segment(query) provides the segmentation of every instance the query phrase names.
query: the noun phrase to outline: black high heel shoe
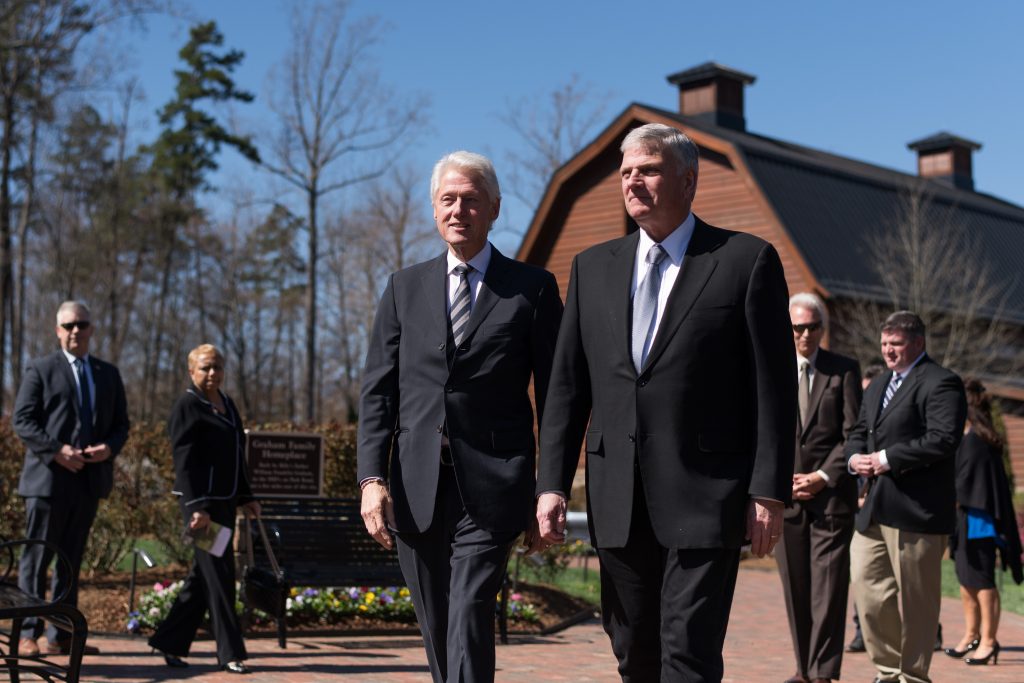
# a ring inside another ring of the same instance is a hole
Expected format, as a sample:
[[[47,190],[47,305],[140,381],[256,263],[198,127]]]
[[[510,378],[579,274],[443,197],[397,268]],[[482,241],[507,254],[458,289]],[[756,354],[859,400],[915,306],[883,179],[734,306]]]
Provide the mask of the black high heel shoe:
[[[966,649],[962,650],[957,650],[954,648],[945,648],[944,653],[948,656],[954,658],[962,658],[970,652],[977,649],[980,645],[980,639],[976,638],[967,645]]]
[[[251,670],[241,661],[231,661],[223,666],[223,669],[228,672],[234,674],[250,674]]]
[[[993,665],[997,664],[1000,647],[998,641],[996,641],[990,653],[984,657],[975,657],[973,658],[969,657],[964,660],[967,665],[988,665],[990,660]]]

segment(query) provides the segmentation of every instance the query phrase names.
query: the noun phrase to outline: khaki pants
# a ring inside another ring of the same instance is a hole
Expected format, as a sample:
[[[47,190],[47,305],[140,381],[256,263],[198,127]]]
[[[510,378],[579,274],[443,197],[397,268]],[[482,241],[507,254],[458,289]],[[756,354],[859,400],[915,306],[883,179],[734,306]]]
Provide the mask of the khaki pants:
[[[855,531],[851,546],[851,578],[865,646],[882,681],[898,681],[902,683],[931,683],[928,674],[939,619],[941,594],[941,562],[947,540],[946,535],[915,533],[873,523],[865,532]]]

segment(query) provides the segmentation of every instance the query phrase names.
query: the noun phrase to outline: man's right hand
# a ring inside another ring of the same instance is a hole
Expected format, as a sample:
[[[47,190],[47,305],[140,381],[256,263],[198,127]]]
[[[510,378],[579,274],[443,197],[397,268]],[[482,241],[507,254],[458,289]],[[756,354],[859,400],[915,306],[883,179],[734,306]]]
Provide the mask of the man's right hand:
[[[391,550],[394,546],[394,541],[389,528],[394,528],[393,502],[386,486],[382,481],[370,481],[362,488],[361,501],[361,515],[368,532],[380,545]]]
[[[565,537],[567,501],[563,495],[548,492],[540,495],[536,505],[536,517],[541,540],[549,544],[564,544]]]
[[[73,472],[78,472],[85,466],[86,462],[82,454],[82,450],[66,444],[61,447],[54,459],[59,465]]]

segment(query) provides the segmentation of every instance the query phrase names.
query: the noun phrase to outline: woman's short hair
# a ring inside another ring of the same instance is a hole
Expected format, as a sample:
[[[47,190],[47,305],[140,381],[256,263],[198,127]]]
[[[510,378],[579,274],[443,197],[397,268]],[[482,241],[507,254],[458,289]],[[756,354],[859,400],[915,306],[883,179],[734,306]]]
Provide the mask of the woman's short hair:
[[[501,198],[500,188],[494,166],[488,158],[479,154],[463,150],[450,153],[442,157],[434,166],[431,177],[430,190],[432,203],[436,200],[441,181],[445,173],[450,170],[455,170],[480,181],[491,202],[495,202]]]
[[[204,356],[212,355],[223,363],[225,359],[219,348],[212,344],[204,343],[196,347],[189,352],[187,359],[189,372],[193,371],[198,363],[199,359]]]

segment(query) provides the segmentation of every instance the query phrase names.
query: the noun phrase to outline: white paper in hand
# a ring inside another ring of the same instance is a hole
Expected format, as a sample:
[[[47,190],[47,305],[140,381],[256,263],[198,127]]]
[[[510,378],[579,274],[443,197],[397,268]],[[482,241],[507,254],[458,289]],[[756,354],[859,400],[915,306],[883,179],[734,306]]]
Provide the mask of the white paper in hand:
[[[217,557],[221,557],[227,548],[231,538],[232,533],[230,528],[215,522],[211,520],[205,529],[191,532],[195,546],[207,552],[211,555]]]

